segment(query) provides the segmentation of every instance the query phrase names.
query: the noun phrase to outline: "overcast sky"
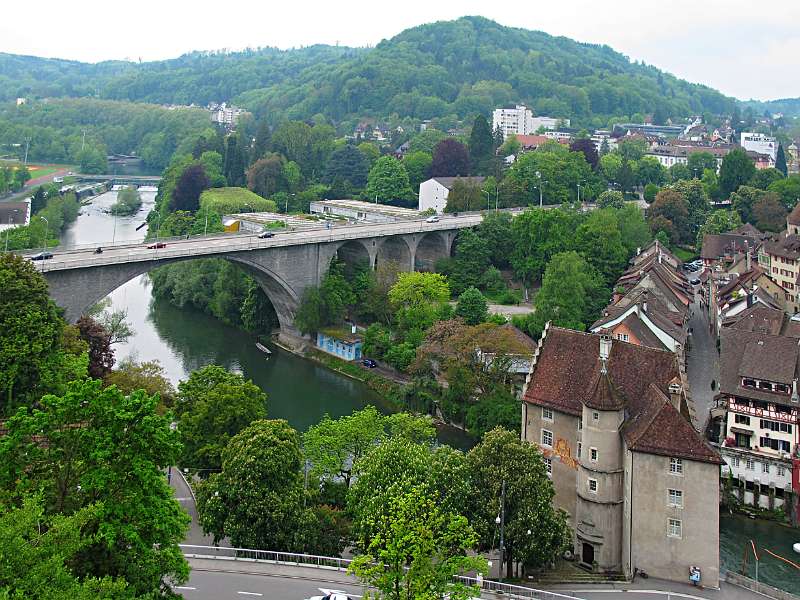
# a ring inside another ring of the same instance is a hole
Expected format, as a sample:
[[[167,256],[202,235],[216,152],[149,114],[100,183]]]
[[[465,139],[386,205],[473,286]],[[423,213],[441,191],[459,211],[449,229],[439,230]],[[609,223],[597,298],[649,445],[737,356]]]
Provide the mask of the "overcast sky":
[[[541,30],[587,42],[604,43],[634,59],[643,60],[689,81],[705,83],[738,98],[770,99],[800,96],[800,0],[545,0],[506,0],[495,2],[468,0],[306,0],[296,1],[274,0],[122,0],[35,0],[31,2],[7,1],[0,11],[0,51],[94,62],[109,59],[150,60],[175,57],[188,51],[269,46],[284,48],[323,43],[357,46],[373,45],[409,27],[438,20],[454,19],[464,15],[482,15],[505,25]]]

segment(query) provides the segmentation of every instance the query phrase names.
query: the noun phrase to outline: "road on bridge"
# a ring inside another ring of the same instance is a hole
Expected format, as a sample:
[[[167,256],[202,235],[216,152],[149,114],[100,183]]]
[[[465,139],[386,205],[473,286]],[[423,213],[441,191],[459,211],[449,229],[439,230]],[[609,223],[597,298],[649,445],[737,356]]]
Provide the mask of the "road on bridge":
[[[434,223],[423,219],[382,224],[346,224],[299,231],[276,232],[273,238],[260,239],[256,234],[231,234],[160,240],[165,246],[161,248],[146,248],[158,241],[154,239],[143,242],[125,242],[101,245],[103,251],[100,255],[95,253],[96,246],[77,248],[53,249],[54,258],[38,262],[39,269],[43,271],[61,270],[99,266],[125,262],[133,262],[206,255],[318,243],[326,243],[374,237],[385,237],[418,233],[427,233],[471,227],[480,224],[482,217],[481,213],[457,216],[444,216]]]

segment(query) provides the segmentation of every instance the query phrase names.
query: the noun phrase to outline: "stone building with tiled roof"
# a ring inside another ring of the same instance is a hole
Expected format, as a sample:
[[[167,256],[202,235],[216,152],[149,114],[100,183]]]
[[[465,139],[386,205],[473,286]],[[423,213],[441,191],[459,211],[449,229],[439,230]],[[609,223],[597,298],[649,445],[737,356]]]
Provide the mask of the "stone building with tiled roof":
[[[556,492],[555,503],[569,513],[574,535],[574,552],[581,563],[594,570],[632,575],[636,569],[656,577],[686,582],[690,566],[699,566],[705,586],[719,585],[719,545],[718,518],[720,456],[689,423],[690,400],[683,388],[675,353],[623,342],[603,336],[547,326],[536,352],[523,396],[522,417],[522,437],[541,448]]]

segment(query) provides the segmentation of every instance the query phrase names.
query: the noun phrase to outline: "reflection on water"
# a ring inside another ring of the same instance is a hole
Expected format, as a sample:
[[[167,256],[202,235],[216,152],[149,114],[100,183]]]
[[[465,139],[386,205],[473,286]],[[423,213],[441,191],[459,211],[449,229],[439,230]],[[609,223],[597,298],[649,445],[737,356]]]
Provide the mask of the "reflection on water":
[[[759,556],[758,577],[760,581],[796,594],[800,591],[800,570],[789,564],[769,554],[768,550],[800,565],[800,555],[793,551],[793,544],[800,541],[800,529],[791,528],[767,521],[751,519],[745,516],[722,513],[720,517],[720,559],[722,568],[730,571],[741,572],[743,561],[746,553],[746,575],[755,579],[755,564],[750,540],[755,543]]]

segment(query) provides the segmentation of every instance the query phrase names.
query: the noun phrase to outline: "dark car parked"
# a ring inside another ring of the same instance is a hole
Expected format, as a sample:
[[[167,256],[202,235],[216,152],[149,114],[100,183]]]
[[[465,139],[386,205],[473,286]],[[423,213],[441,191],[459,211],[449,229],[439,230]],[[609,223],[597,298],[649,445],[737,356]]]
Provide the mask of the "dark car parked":
[[[363,365],[368,368],[376,368],[377,366],[377,362],[372,359],[366,358],[362,360],[362,365]]]
[[[45,251],[36,254],[30,257],[30,260],[37,261],[41,260],[45,260],[53,258],[53,254],[49,252]]]

